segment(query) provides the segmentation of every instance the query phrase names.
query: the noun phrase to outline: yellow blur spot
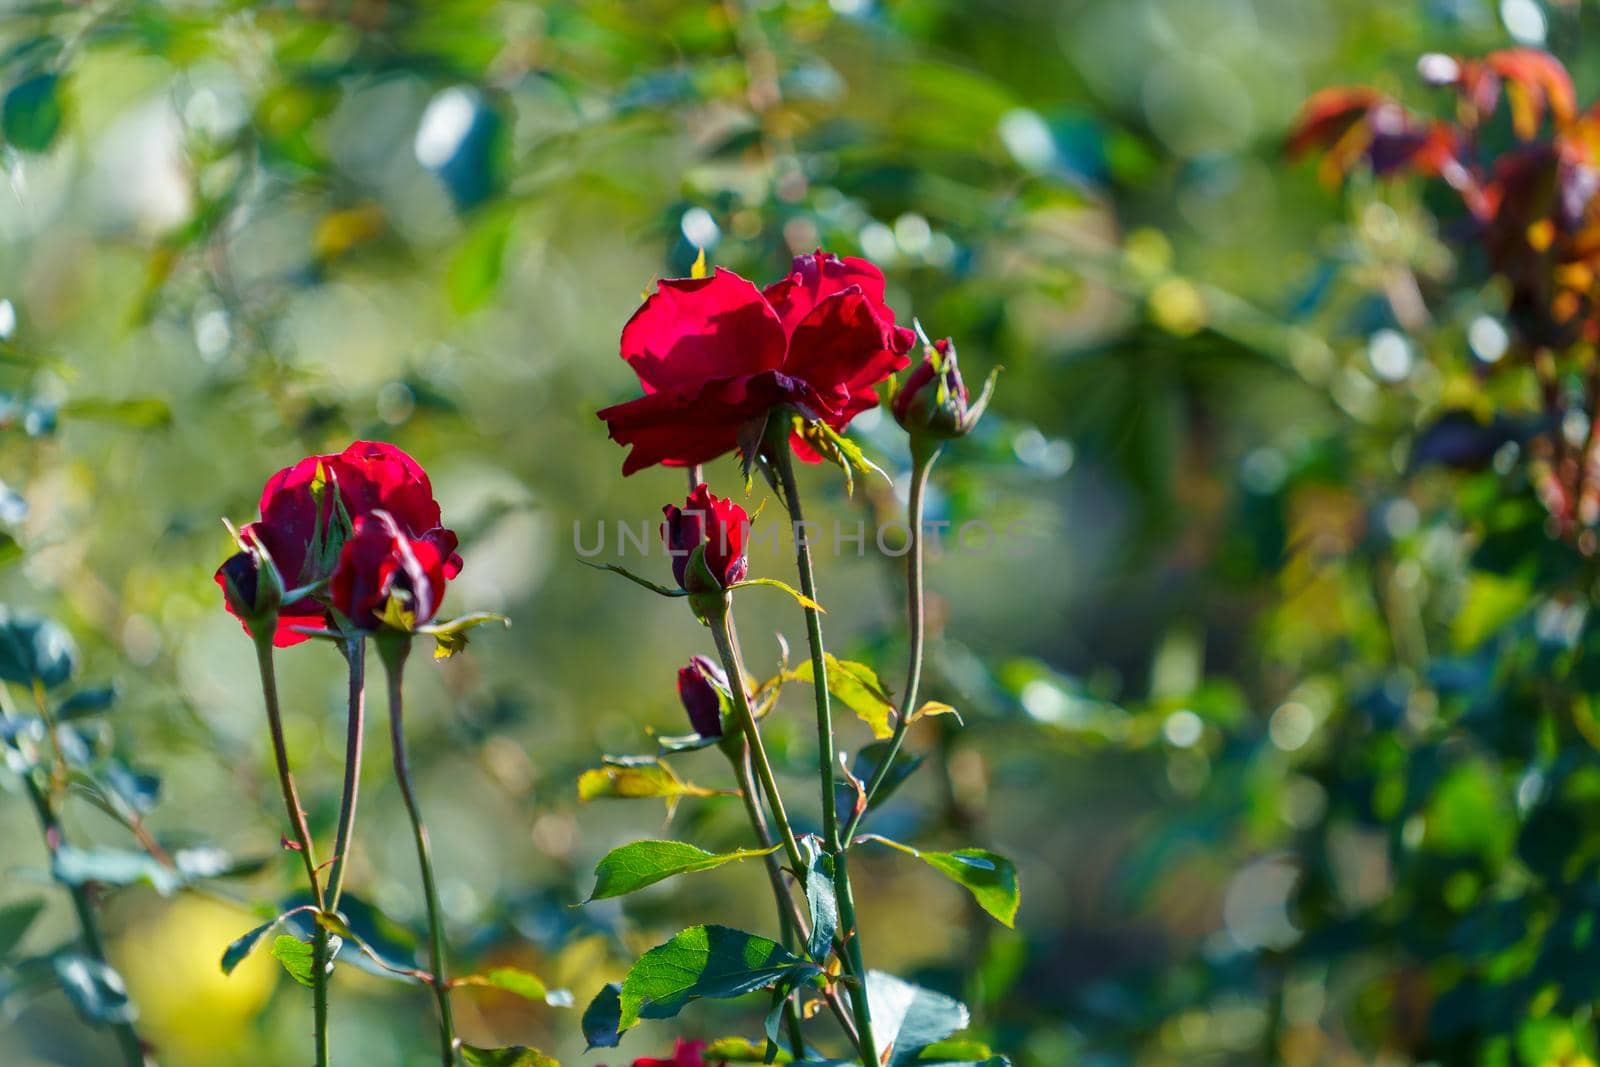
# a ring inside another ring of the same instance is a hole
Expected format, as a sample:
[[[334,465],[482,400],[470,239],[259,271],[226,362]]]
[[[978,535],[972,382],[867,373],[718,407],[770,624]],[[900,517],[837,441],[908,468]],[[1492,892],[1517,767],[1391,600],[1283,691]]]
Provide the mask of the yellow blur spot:
[[[1148,300],[1149,313],[1153,321],[1168,332],[1181,337],[1191,336],[1206,326],[1208,313],[1203,297],[1191,283],[1178,277],[1159,283],[1150,293]]]
[[[1172,269],[1174,254],[1170,241],[1160,230],[1150,227],[1141,227],[1129,233],[1123,243],[1123,252],[1127,266],[1138,275],[1147,279],[1153,279],[1167,274]]]
[[[325,260],[338,258],[358,246],[369,242],[382,234],[386,227],[386,218],[381,208],[373,203],[328,214],[318,224],[314,238],[315,251],[318,257]]]
[[[707,263],[707,259],[705,250],[702,246],[698,251],[696,259],[691,270],[691,277],[697,279],[706,278],[710,272]]]
[[[112,956],[141,1012],[141,1033],[156,1046],[164,1067],[209,1067],[236,1060],[228,1053],[243,1050],[253,1040],[252,1022],[264,1007],[278,979],[277,965],[262,948],[225,976],[219,964],[226,945],[260,922],[252,914],[204,898],[182,896],[148,921],[136,924],[116,944]]]
[[[1546,218],[1530,225],[1527,229],[1526,236],[1529,245],[1536,251],[1541,253],[1549,249],[1555,237],[1555,227],[1552,220]]]

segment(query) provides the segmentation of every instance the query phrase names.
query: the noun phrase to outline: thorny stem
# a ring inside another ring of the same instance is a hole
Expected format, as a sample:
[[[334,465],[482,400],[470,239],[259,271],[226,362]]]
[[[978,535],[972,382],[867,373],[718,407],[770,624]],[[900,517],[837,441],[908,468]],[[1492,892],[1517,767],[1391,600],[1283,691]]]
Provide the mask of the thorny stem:
[[[412,825],[424,890],[430,936],[431,962],[431,986],[438,1006],[442,1064],[446,1067],[454,1067],[456,1041],[446,968],[443,924],[428,835],[416,801],[406,754],[403,724],[402,680],[404,664],[410,648],[409,634],[381,637],[379,647],[386,670],[390,720],[390,735],[395,776]]]
[[[813,607],[804,608],[812,667],[817,718],[819,771],[824,841],[824,847],[832,859],[841,935],[845,949],[842,960],[859,984],[852,992],[851,1003],[856,1020],[863,1063],[869,1067],[876,1062],[876,1048],[865,985],[867,974],[863,959],[845,848],[841,846],[835,798],[835,766],[836,754],[825,652],[819,612]],[[796,564],[802,594],[814,603],[819,601],[803,513],[788,441],[777,432],[770,434],[764,449],[779,480],[796,542]]]
[[[255,641],[263,695],[280,788],[314,901],[319,912],[326,911],[326,901],[313,849],[313,843],[289,764],[275,670],[271,627],[257,627],[258,631]],[[318,922],[313,933],[312,983],[314,1010],[314,1036],[317,1067],[326,1067],[330,1063],[328,1032],[328,971],[331,960],[331,945],[329,932]]]
[[[49,796],[40,786],[29,769],[21,768],[19,775],[36,816],[46,848],[52,858],[66,843],[64,831]],[[80,928],[80,937],[84,954],[102,966],[110,967],[87,885],[67,885]],[[118,1044],[125,1067],[145,1067],[146,1061],[143,1043],[132,1023],[126,1021],[111,1024],[111,1028]],[[0,705],[0,723],[8,718],[5,707]]]
[[[923,667],[925,639],[924,610],[924,544],[922,533],[925,494],[931,470],[940,453],[940,447],[936,445],[931,450],[914,452],[912,477],[908,502],[907,601],[908,650],[908,669],[902,700],[885,756],[875,769],[864,791],[864,796],[842,835],[847,842],[853,838],[867,810],[886,779],[901,749],[918,698]]]

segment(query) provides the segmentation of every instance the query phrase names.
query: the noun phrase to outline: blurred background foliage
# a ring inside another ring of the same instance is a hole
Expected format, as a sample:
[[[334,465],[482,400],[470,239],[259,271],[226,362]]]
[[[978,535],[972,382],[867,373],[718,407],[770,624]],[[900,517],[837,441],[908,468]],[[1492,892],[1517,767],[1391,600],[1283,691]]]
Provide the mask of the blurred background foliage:
[[[148,829],[169,847],[206,841],[270,864],[199,894],[123,889],[104,900],[112,953],[168,1066],[301,1062],[305,996],[263,957],[222,978],[221,949],[292,889],[247,643],[210,577],[230,546],[218,518],[250,519],[263,478],[300,456],[371,436],[396,441],[428,467],[467,563],[446,607],[514,617],[454,662],[412,672],[416,762],[460,959],[526,966],[583,1002],[679,924],[717,920],[764,930],[771,908],[754,864],[575,911],[600,854],[664,827],[659,804],[576,800],[577,773],[681,729],[672,673],[706,638],[677,605],[576,565],[575,531],[649,523],[683,480],[660,469],[628,480],[592,411],[634,393],[616,333],[654,276],[686,274],[697,253],[765,282],[816,245],[880,262],[898,312],[958,341],[970,374],[1006,366],[992,415],[937,468],[936,518],[1012,527],[989,551],[949,549],[931,564],[936,639],[928,694],[962,709],[912,735],[930,769],[883,811],[879,829],[945,847],[982,844],[1016,859],[1026,891],[1016,932],[995,928],[957,889],[894,853],[864,852],[858,864],[868,959],[973,1004],[979,1035],[1023,1065],[1592,1063],[1600,848],[1589,563],[1550,538],[1512,455],[1477,475],[1411,469],[1412,437],[1446,407],[1523,411],[1527,381],[1475,373],[1504,351],[1503,298],[1458,259],[1420,188],[1357,183],[1342,197],[1282,158],[1283,135],[1310,90],[1366,82],[1428,107],[1412,71],[1418,54],[1542,44],[1569,63],[1586,103],[1600,81],[1593,14],[1572,0],[730,0],[720,3],[317,0],[260,3],[8,3],[0,27],[0,601],[57,617],[77,639],[83,685],[116,684],[115,757],[162,782]],[[327,836],[337,803],[344,675],[333,651],[302,647],[282,660],[292,745],[315,829]],[[849,542],[824,555],[821,584],[837,649],[899,677],[899,566]],[[431,1063],[426,994],[345,968],[336,976],[336,1059],[365,1065]],[[583,1055],[575,1011],[481,991],[458,997],[462,1036],[481,1045],[526,1042],[583,1065],[666,1050],[664,1027],[632,1036],[612,1056]],[[378,747],[370,764],[351,888],[405,924],[420,918],[408,838]],[[110,1046],[57,994],[0,1000],[0,1063],[98,1065]],[[1,900],[35,896],[47,858],[20,792],[0,797]],[[846,498],[835,471],[803,472],[825,519],[876,525],[904,506],[881,482]],[[772,667],[799,619],[781,598],[748,597],[740,609],[750,657]],[[814,754],[802,698],[792,694],[769,726],[782,771],[803,791]],[[682,803],[670,836],[744,845],[736,801]],[[675,1023],[684,1034],[757,1033],[759,1007],[700,1005]],[[897,474],[908,461],[893,425],[869,413],[853,435]],[[53,895],[25,950],[70,935],[70,907]],[[86,844],[121,833],[90,805],[65,816]],[[684,756],[679,772],[721,786],[716,756]],[[730,460],[708,472],[717,491],[741,492]],[[781,552],[753,571],[787,577]]]

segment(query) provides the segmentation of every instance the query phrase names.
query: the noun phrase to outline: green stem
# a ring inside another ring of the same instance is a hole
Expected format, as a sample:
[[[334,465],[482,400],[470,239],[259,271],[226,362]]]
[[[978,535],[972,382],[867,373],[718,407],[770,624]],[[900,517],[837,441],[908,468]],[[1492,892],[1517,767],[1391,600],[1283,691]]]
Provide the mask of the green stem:
[[[941,446],[936,445],[929,451],[914,450],[912,479],[908,499],[907,614],[909,656],[907,675],[902,701],[885,756],[874,771],[864,791],[864,800],[849,822],[843,836],[846,842],[852,840],[865,814],[889,773],[900,751],[918,698],[923,667],[925,642],[924,609],[924,559],[922,531],[925,493],[933,465],[940,453]]]
[[[431,984],[438,1007],[442,1065],[454,1067],[456,1041],[446,968],[446,954],[442,920],[428,834],[415,798],[406,753],[403,725],[402,677],[405,661],[410,649],[410,635],[387,635],[379,639],[379,648],[386,670],[390,719],[390,734],[395,775],[412,825],[425,896],[430,936],[431,962]]]
[[[255,640],[259,672],[280,789],[317,910],[326,912],[326,902],[313,850],[313,842],[289,764],[275,670],[271,627],[257,627],[260,633]],[[313,935],[312,983],[314,1002],[314,1041],[317,1067],[327,1067],[330,1062],[328,1027],[328,966],[331,954],[330,938],[325,928],[317,922]]]
[[[347,734],[343,785],[334,854],[328,880],[328,908],[337,911],[342,891],[357,809],[364,734],[365,637],[355,636],[347,641],[344,649],[348,665]]]
[[[775,844],[762,809],[753,774],[749,743],[747,739],[739,753],[728,753],[745,807],[759,846],[770,850]],[[797,951],[804,922],[784,881],[781,866],[771,851],[762,858],[773,891],[780,927],[782,944],[791,952]],[[785,997],[784,1016],[794,1055],[799,1059],[805,1056],[804,1036],[799,1013],[792,997]]]
[[[749,745],[749,750],[787,857],[793,869],[798,872],[807,868],[795,837],[749,702],[749,698],[741,663],[734,649],[731,625],[728,615],[725,611],[721,617],[713,620],[710,628],[729,683],[734,708],[741,728]]]
[[[817,719],[819,776],[820,780],[824,847],[833,860],[835,893],[839,911],[840,931],[846,951],[842,960],[858,983],[850,997],[859,1035],[858,1045],[866,1067],[876,1064],[876,1046],[865,987],[866,975],[845,848],[841,848],[835,796],[835,771],[836,751],[824,645],[819,611],[811,606],[804,609],[812,667]],[[819,599],[790,448],[785,437],[773,432],[764,449],[778,477],[796,542],[796,564],[802,594],[815,603]]]
[[[746,743],[743,760],[735,761],[735,769],[750,817],[764,848],[772,844],[750,770],[751,766],[766,768],[762,778],[775,819],[792,840],[793,836],[749,700],[738,634],[730,609],[711,628],[730,683],[735,708]],[[765,857],[774,882],[774,891],[780,895],[780,912],[786,906],[793,911],[789,921],[800,938],[807,937],[807,923],[796,902],[784,885],[776,856]],[[824,993],[826,1003],[853,1044],[860,1042],[857,1028],[833,987]],[[786,850],[797,874],[806,868],[796,842],[793,851]]]

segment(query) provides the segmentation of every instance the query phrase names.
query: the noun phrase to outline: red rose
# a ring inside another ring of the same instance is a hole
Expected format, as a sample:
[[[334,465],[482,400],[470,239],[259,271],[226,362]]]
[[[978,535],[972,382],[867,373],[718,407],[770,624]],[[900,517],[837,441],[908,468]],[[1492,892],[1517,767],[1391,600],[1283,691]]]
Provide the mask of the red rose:
[[[731,501],[715,497],[703,482],[690,493],[683,508],[672,505],[662,507],[666,518],[659,530],[672,559],[673,572],[680,588],[690,593],[716,593],[744,579],[748,572],[746,545],[750,524],[746,510]],[[708,585],[703,574],[689,568],[695,548],[704,546],[704,562],[713,584]]]
[[[386,511],[378,510],[356,518],[352,535],[344,543],[329,586],[329,601],[360,630],[378,629],[391,599],[411,618],[411,625],[421,625],[433,620],[444,595],[447,578],[445,559],[437,541],[408,537]]]
[[[386,443],[357,441],[338,454],[310,456],[278,472],[265,484],[260,503],[261,518],[240,530],[246,544],[257,538],[270,554],[286,588],[296,588],[328,578],[356,519],[382,508],[406,535],[433,543],[444,560],[447,577],[454,577],[461,567],[456,535],[440,525],[440,511],[426,473],[407,453]],[[309,597],[282,606],[273,643],[283,648],[306,639],[293,627],[322,625],[326,616],[320,604]],[[231,560],[215,576],[220,587],[227,588],[224,572],[231,564],[237,573],[240,565]],[[238,615],[230,601],[228,610]]]
[[[882,272],[866,261],[819,252],[796,258],[790,275],[761,291],[740,276],[719,268],[709,278],[664,280],[623,328],[620,353],[638,375],[646,396],[599,411],[614,441],[632,447],[622,469],[625,475],[658,464],[688,466],[716,458],[738,447],[741,427],[785,404],[840,431],[857,414],[877,404],[875,385],[906,365],[915,334],[895,325],[893,312],[885,304]],[[816,458],[808,446],[796,440],[795,449],[805,459]]]
[[[633,1061],[632,1067],[713,1067],[702,1055],[706,1045],[704,1041],[688,1041],[680,1038],[676,1042],[674,1053],[671,1057],[666,1059],[647,1057],[639,1058]]]
[[[729,692],[726,676],[722,668],[703,655],[693,656],[688,665],[678,671],[678,693],[691,725],[698,736],[706,738],[722,737],[722,695]]]

